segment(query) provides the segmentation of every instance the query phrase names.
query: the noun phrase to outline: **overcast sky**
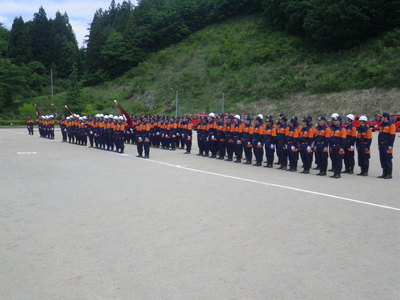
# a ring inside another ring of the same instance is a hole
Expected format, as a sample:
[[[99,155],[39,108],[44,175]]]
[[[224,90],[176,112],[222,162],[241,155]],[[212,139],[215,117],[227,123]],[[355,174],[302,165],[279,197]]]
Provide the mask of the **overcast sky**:
[[[88,35],[89,24],[92,21],[95,11],[100,8],[107,9],[112,1],[110,0],[0,0],[0,22],[4,24],[6,28],[11,29],[12,23],[15,17],[22,16],[25,22],[26,21],[32,20],[34,13],[38,12],[40,6],[43,6],[49,19],[54,19],[57,11],[62,13],[67,12],[71,24],[77,39],[79,46],[82,46],[85,39],[85,35]],[[116,3],[121,3],[122,1],[116,0]],[[135,0],[130,1],[135,4]]]

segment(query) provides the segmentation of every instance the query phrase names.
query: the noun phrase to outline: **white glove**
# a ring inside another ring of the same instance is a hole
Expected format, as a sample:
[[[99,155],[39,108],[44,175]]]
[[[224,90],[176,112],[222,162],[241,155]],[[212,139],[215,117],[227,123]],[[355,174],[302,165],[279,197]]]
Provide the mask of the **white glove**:
[[[352,146],[354,145],[350,146],[350,151],[354,151],[354,146]]]
[[[261,146],[261,142],[259,142],[258,141],[257,146]]]
[[[93,131],[90,131],[90,134],[93,134]]]
[[[134,132],[132,128],[130,130],[132,134]]]
[[[272,149],[273,150],[275,146],[272,144],[270,145],[270,149]]]
[[[138,140],[140,142],[142,142],[142,137],[139,137]]]
[[[295,147],[293,146],[291,146],[291,150],[294,151],[295,149]]]
[[[311,147],[309,146],[307,146],[307,151],[311,151]]]
[[[215,139],[214,134],[213,136],[212,134],[211,139]]]

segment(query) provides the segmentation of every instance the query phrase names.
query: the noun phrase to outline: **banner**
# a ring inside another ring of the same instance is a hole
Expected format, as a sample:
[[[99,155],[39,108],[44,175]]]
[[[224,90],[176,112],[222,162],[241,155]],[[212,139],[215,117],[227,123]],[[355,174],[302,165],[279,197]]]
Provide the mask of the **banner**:
[[[126,120],[127,123],[130,128],[134,127],[133,126],[133,123],[131,118],[129,114],[118,104],[117,100],[114,100],[115,103],[119,110],[120,110],[121,114],[123,114],[125,116]]]
[[[37,118],[38,119],[42,118],[41,117],[41,114],[36,104],[35,103],[35,107]]]
[[[67,105],[65,105],[65,107],[73,117],[75,120],[75,121],[79,121],[79,118],[71,111]]]

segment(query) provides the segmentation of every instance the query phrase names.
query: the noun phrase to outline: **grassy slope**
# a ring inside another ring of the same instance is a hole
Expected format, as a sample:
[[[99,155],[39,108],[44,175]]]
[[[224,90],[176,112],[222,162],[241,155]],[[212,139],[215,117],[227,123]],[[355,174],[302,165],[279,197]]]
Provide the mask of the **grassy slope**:
[[[289,114],[328,113],[334,111],[372,114],[389,109],[393,112],[399,112],[400,78],[400,30],[394,31],[355,49],[334,53],[320,53],[308,48],[301,39],[265,29],[261,16],[246,16],[211,26],[192,35],[184,41],[150,56],[147,60],[118,79],[95,87],[84,88],[80,100],[82,110],[91,113],[98,111],[116,112],[111,100],[117,98],[126,108],[137,113],[142,112],[162,113],[175,108],[175,89],[179,89],[179,113],[191,113],[207,111],[221,112],[221,94],[225,92],[225,111],[230,112],[236,111],[270,113],[285,111]],[[36,100],[40,103],[51,101],[60,107],[66,102],[64,94],[59,94],[53,100],[43,97]]]

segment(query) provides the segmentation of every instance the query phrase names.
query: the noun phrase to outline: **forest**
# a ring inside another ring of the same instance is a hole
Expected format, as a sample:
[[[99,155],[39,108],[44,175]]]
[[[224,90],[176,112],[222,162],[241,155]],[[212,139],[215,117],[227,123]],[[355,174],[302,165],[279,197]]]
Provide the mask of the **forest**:
[[[85,46],[79,50],[67,13],[57,12],[54,19],[48,18],[44,8],[40,7],[31,20],[25,21],[16,15],[10,31],[0,24],[0,119],[21,114],[32,109],[34,97],[50,94],[50,71],[55,79],[55,93],[66,93],[66,98],[77,106],[81,88],[100,84],[116,79],[145,60],[152,54],[178,43],[206,26],[244,15],[262,14],[265,28],[290,35],[301,39],[312,50],[323,55],[357,47],[375,37],[380,36],[400,26],[400,1],[394,0],[245,0],[141,0],[134,6],[129,0],[118,3],[112,0],[108,9],[98,9],[93,16]]]

